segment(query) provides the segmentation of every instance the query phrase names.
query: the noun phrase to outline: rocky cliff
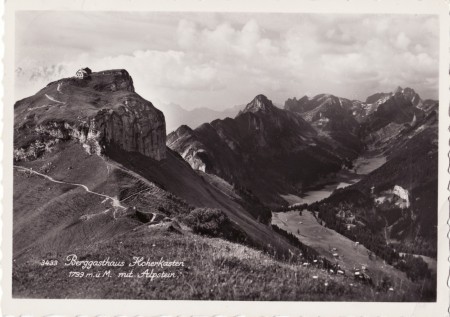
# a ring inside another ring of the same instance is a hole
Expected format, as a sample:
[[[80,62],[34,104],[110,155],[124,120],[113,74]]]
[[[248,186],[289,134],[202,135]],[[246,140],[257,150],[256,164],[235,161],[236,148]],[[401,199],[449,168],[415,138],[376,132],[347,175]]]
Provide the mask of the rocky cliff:
[[[108,147],[114,146],[129,152],[137,152],[156,160],[164,159],[166,154],[166,133],[164,115],[149,102],[135,93],[132,79],[126,70],[111,70],[94,73],[85,79],[68,78],[53,82],[33,96],[19,101],[15,104],[14,147],[15,160],[32,160],[51,150],[53,146],[61,141],[74,140],[82,143],[88,153],[101,155]]]

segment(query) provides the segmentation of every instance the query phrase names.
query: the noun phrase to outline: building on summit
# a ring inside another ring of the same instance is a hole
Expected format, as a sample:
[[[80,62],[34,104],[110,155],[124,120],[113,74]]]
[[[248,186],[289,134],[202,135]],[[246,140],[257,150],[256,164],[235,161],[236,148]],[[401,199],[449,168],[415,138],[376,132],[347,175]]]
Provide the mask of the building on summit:
[[[77,71],[76,73],[76,77],[82,79],[88,78],[92,73],[92,70],[90,68],[86,67],[87,68],[82,68]]]

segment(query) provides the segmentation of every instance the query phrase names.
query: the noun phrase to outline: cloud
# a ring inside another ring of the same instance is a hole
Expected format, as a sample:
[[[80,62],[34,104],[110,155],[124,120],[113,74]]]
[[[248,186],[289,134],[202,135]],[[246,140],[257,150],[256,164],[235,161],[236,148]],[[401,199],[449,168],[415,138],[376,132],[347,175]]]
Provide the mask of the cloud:
[[[395,41],[395,43],[396,47],[402,50],[407,50],[409,45],[411,42],[411,40],[402,32],[400,32],[397,37]]]
[[[66,76],[72,76],[79,67],[88,66],[95,70],[114,68],[126,68],[133,77],[137,91],[150,101],[159,100],[165,103],[174,102],[188,108],[204,106],[218,109],[248,102],[257,94],[263,93],[276,102],[283,103],[288,98],[305,94],[332,93],[344,97],[363,100],[373,92],[394,90],[397,86],[411,86],[425,98],[437,98],[439,26],[437,17],[424,15],[328,15],[314,14],[180,13],[125,14],[95,13],[73,14],[69,13],[36,15],[27,13],[18,16],[17,75],[20,80],[16,83],[17,97],[25,97],[53,80]],[[122,22],[120,30],[116,31],[114,24],[119,18]]]

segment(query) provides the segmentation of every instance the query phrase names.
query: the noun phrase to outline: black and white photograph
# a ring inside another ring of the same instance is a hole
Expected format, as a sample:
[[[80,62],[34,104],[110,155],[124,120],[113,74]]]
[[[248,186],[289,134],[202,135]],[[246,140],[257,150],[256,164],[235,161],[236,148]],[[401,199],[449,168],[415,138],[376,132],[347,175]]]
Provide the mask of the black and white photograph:
[[[6,91],[14,102],[3,105],[11,111],[10,147],[12,186],[9,192],[13,207],[2,212],[11,216],[11,258],[2,257],[11,264],[11,299],[118,300],[169,301],[310,302],[437,303],[439,280],[448,279],[438,268],[439,246],[439,213],[449,213],[439,202],[438,182],[446,168],[440,165],[440,112],[448,114],[448,104],[440,102],[441,23],[439,14],[424,13],[284,12],[187,10],[135,10],[131,7],[127,10],[17,10],[14,14],[13,91]]]

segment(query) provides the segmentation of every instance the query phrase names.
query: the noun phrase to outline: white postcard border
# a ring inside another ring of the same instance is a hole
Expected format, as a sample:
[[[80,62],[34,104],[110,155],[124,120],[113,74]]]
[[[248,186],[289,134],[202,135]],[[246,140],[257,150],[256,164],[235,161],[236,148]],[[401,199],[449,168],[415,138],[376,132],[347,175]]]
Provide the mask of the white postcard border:
[[[449,216],[448,187],[450,179],[448,171],[449,135],[449,74],[449,25],[448,4],[443,0],[422,1],[418,0],[386,1],[355,1],[340,0],[329,1],[249,0],[245,1],[229,0],[155,0],[151,1],[137,0],[91,0],[87,1],[53,0],[9,0],[5,7],[5,38],[4,77],[3,122],[4,130],[2,136],[4,146],[2,166],[3,170],[2,237],[1,280],[2,288],[2,314],[18,316],[23,314],[37,316],[51,315],[70,316],[80,315],[89,316],[99,315],[108,316],[124,315],[129,316],[235,316],[239,315],[252,316],[417,316],[448,316],[449,290],[447,286],[449,267],[448,214]],[[440,16],[440,44],[439,141],[438,254],[437,301],[433,303],[383,303],[361,302],[277,302],[225,301],[180,301],[134,300],[16,299],[11,298],[12,264],[12,154],[12,145],[14,89],[14,13],[19,10],[77,10],[100,11],[199,11],[260,12],[310,12],[323,13],[436,14]]]

